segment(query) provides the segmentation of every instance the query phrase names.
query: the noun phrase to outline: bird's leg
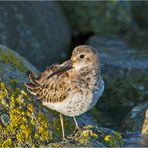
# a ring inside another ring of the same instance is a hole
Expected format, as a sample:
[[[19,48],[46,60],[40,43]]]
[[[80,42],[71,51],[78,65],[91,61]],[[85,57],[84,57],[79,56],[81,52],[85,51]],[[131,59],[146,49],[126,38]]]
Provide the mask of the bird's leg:
[[[75,117],[73,115],[73,117],[75,124],[75,130],[74,134],[81,128],[78,126],[78,122],[77,122]]]
[[[80,128],[79,127],[75,117],[73,115],[73,117],[75,124],[75,130],[73,134],[67,137],[69,139],[73,139]]]
[[[64,141],[65,139],[64,126],[63,117],[63,116],[60,112],[60,118],[62,131],[62,137]]]

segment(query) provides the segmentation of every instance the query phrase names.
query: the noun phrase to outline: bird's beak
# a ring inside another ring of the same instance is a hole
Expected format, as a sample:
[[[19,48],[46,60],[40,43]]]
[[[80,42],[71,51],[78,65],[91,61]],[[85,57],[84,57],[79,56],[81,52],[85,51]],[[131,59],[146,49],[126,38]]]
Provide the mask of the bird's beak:
[[[64,62],[62,66],[58,69],[56,70],[47,77],[47,79],[48,79],[54,75],[60,73],[62,73],[72,68],[72,62],[73,61],[69,60],[65,62]]]

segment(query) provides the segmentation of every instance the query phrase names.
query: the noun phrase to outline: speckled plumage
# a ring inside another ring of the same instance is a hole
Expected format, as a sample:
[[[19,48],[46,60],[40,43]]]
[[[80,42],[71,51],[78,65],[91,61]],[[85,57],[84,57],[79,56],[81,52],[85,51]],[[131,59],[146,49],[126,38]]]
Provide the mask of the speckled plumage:
[[[75,48],[72,54],[71,59],[67,61],[60,65],[56,64],[49,67],[43,72],[38,76],[32,73],[28,75],[31,82],[26,83],[26,84],[28,91],[37,96],[42,100],[43,105],[47,106],[47,107],[63,114],[67,116],[72,116],[70,117],[78,116],[84,113],[92,108],[97,102],[97,101],[103,92],[104,88],[104,84],[100,71],[100,64],[98,52],[93,48],[89,46],[85,45],[82,45]]]

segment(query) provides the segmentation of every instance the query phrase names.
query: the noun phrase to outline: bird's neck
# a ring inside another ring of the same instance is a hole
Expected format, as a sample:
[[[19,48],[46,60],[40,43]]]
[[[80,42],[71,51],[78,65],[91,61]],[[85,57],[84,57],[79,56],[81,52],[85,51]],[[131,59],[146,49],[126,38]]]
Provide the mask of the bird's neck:
[[[92,68],[94,69],[89,69],[89,71],[86,67],[86,69],[82,69],[80,72],[80,77],[81,77],[85,80],[87,81],[93,78],[94,80],[100,73],[99,69],[95,68],[96,69]]]

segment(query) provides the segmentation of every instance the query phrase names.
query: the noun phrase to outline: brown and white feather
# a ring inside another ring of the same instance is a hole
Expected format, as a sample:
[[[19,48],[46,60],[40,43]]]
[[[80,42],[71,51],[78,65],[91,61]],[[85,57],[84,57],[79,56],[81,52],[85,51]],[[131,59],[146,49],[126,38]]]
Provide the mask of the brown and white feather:
[[[49,67],[37,77],[35,74],[31,73],[29,75],[30,82],[26,83],[27,88],[30,93],[36,96],[42,101],[43,105],[62,113],[63,114],[69,116],[77,116],[91,109],[96,103],[99,98],[102,94],[104,89],[104,84],[100,71],[100,62],[98,54],[96,50],[89,46],[82,45],[75,48],[72,54],[71,60],[73,65],[72,64],[73,68],[60,72],[59,72],[62,66],[63,68],[66,62],[67,64],[67,61],[62,64],[56,64],[52,65]],[[80,58],[81,55],[85,55],[85,59],[84,60]]]

